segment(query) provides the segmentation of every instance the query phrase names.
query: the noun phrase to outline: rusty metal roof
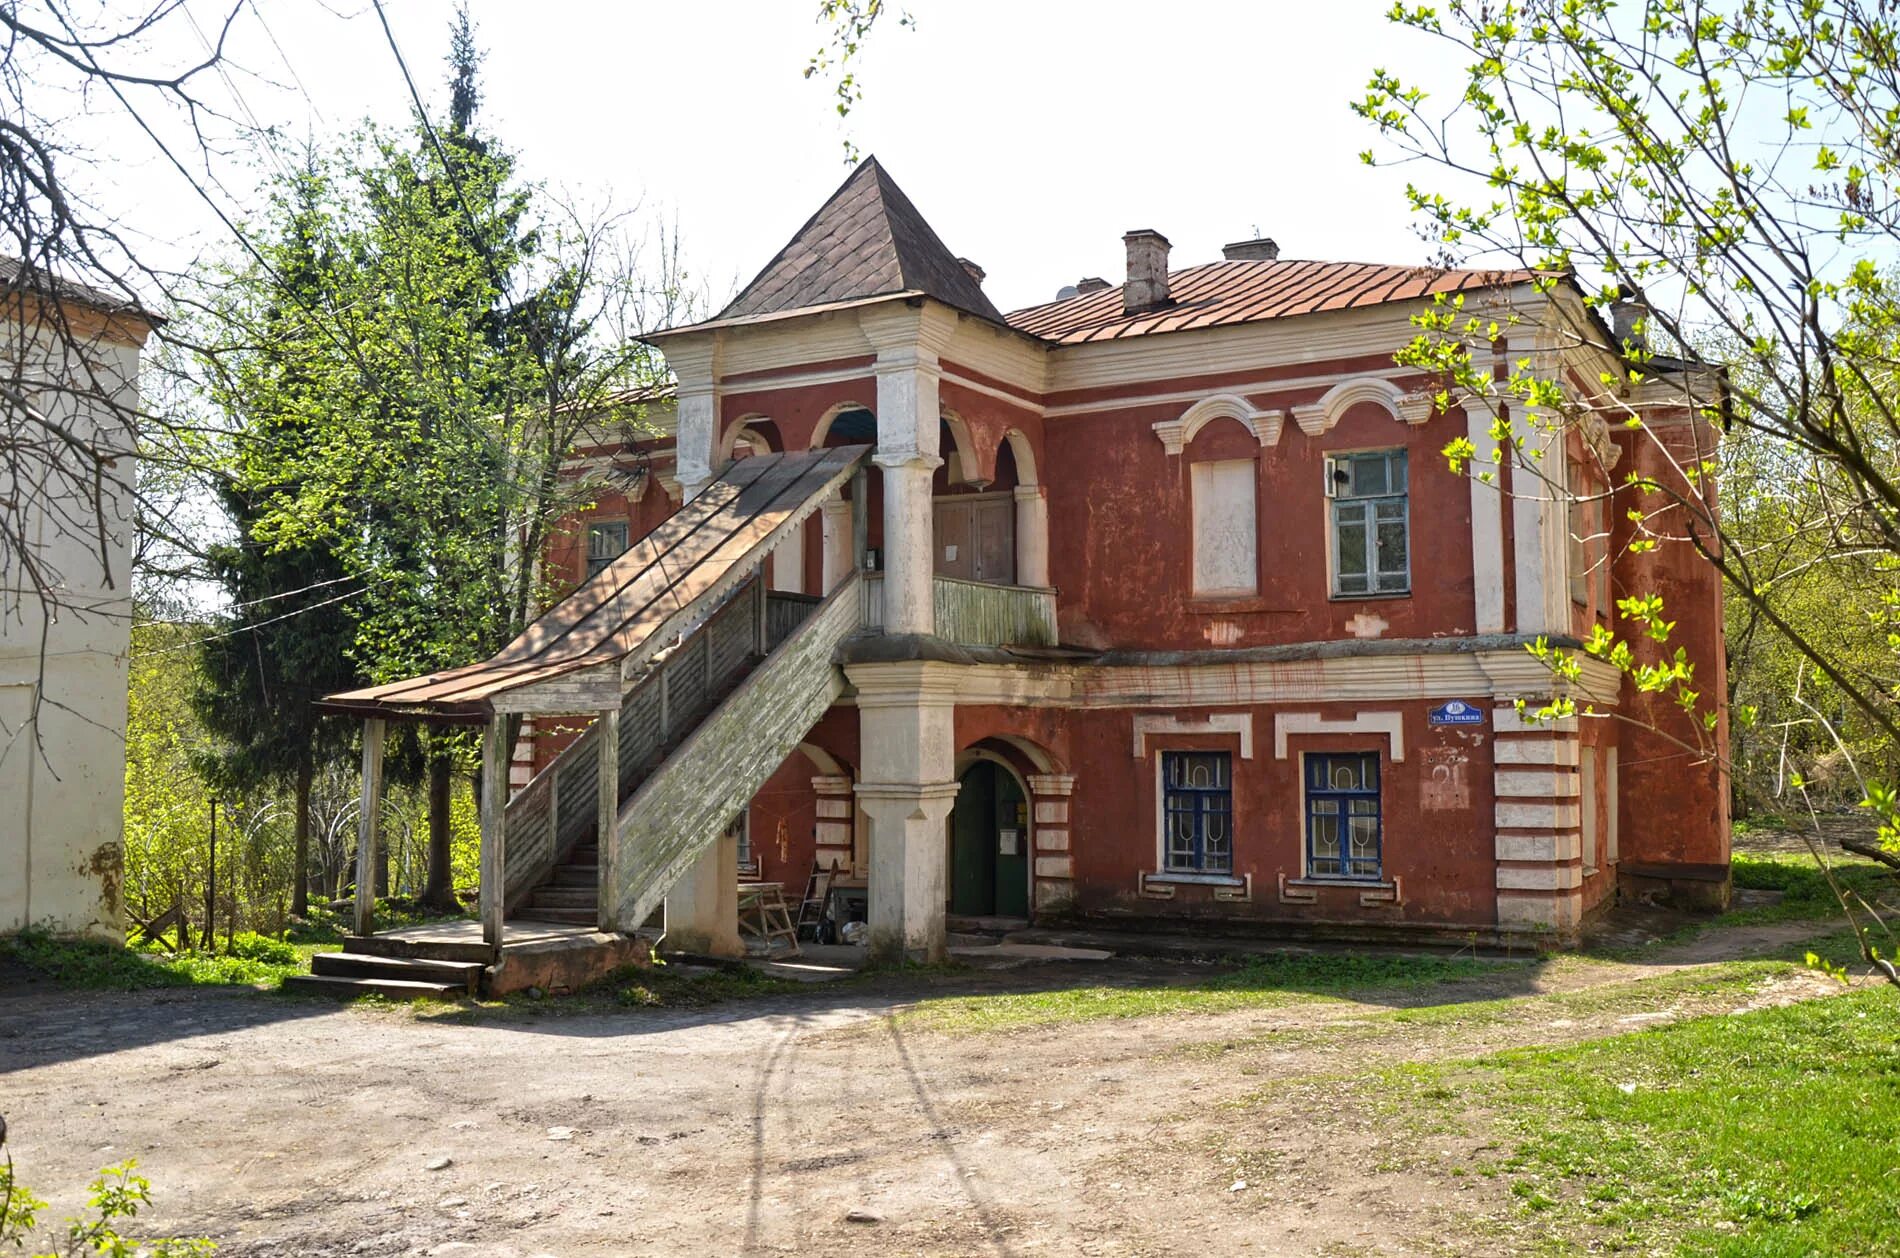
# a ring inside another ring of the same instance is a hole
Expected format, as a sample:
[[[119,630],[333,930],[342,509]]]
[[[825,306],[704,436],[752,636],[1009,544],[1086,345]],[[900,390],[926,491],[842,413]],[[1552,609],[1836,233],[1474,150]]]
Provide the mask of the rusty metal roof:
[[[867,157],[757,277],[711,322],[723,323],[879,296],[918,292],[1003,326],[1004,317],[874,157]]]
[[[1527,283],[1537,277],[1529,270],[1468,270],[1300,260],[1214,261],[1170,273],[1170,305],[1130,316],[1123,311],[1123,288],[1117,286],[1013,312],[1007,317],[1010,327],[1056,344],[1077,344],[1151,334],[1220,327],[1279,318],[1423,299],[1438,293],[1455,293]]]
[[[815,510],[822,499],[846,479],[871,450],[866,445],[760,456],[739,460],[663,523],[558,603],[488,661],[328,696],[318,706],[332,712],[445,720],[478,720],[491,712],[497,695],[587,669],[648,657],[717,604],[721,597],[742,581],[781,537]]]

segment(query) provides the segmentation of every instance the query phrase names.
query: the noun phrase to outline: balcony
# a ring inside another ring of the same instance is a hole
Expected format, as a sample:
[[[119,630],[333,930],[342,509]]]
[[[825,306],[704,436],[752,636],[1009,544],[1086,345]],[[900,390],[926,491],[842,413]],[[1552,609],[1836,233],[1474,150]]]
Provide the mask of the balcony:
[[[933,582],[934,631],[937,637],[966,646],[1056,646],[1056,591],[1048,588],[989,584],[935,575]],[[881,628],[883,620],[883,574],[866,573],[864,621],[867,628]]]

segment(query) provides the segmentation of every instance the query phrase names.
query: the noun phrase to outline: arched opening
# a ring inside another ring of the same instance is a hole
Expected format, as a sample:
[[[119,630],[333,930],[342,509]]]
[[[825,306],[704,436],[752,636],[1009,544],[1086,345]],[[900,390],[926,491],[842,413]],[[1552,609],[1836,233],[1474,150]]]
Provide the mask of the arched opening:
[[[959,789],[949,822],[948,855],[949,913],[961,917],[988,917],[1027,920],[1031,901],[1031,848],[1029,791],[1013,765],[999,752],[978,746],[960,756]]]
[[[981,484],[968,480],[969,458],[966,439],[956,439],[955,459],[964,472],[962,480],[953,479],[949,465],[952,441],[959,428],[946,421],[942,430],[947,465],[937,471],[933,488],[934,546],[934,570],[937,575],[988,584],[1011,585],[1017,580],[1017,515],[1015,491],[1018,484],[1018,469],[1011,444],[1003,440],[997,453],[993,477]]]

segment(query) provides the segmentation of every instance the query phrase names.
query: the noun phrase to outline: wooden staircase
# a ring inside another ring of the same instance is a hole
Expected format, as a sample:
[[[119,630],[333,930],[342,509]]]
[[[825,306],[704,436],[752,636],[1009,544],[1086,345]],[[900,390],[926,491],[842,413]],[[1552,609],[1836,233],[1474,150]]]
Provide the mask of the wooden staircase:
[[[522,904],[510,913],[512,918],[575,925],[594,926],[598,921],[598,842],[590,840],[575,845],[563,861],[555,866],[548,878],[533,889]]]
[[[342,952],[314,955],[311,974],[290,976],[283,981],[286,990],[349,997],[374,994],[393,999],[456,999],[478,993],[487,958],[487,949],[478,948],[458,956],[454,947],[434,948],[429,956],[392,955],[386,943],[374,937],[351,936],[345,940]]]

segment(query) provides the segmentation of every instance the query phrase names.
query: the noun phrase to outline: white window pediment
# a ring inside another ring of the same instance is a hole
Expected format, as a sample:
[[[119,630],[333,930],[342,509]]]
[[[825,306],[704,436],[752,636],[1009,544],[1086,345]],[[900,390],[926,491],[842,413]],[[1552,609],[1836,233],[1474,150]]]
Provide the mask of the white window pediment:
[[[1315,402],[1292,408],[1291,413],[1296,424],[1309,436],[1318,436],[1333,428],[1351,407],[1362,402],[1376,402],[1396,419],[1411,425],[1424,424],[1436,413],[1436,404],[1431,393],[1408,393],[1390,380],[1379,377],[1366,376],[1340,382]]]
[[[1151,426],[1169,455],[1180,455],[1203,427],[1219,419],[1232,419],[1246,426],[1262,447],[1273,447],[1280,438],[1286,416],[1284,411],[1259,409],[1242,396],[1231,394],[1221,394],[1205,398],[1191,405],[1178,419],[1158,422]]]

